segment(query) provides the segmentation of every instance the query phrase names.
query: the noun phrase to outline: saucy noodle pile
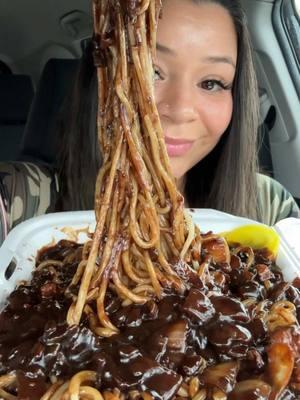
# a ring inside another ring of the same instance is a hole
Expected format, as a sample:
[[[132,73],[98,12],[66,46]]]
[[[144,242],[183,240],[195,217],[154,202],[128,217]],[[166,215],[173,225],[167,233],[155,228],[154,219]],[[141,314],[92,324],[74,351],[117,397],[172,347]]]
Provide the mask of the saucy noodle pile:
[[[47,247],[39,252],[31,283],[22,283],[9,297],[6,306],[0,316],[0,398],[7,399],[56,400],[60,399],[149,400],[155,399],[166,400],[224,400],[297,400],[300,395],[300,340],[299,317],[300,313],[299,278],[293,284],[284,282],[281,272],[274,263],[273,256],[266,249],[256,250],[246,247],[229,247],[223,238],[210,233],[201,235],[202,244],[198,270],[183,268],[181,272],[185,288],[183,294],[172,290],[166,290],[161,300],[154,298],[143,304],[130,304],[126,305],[114,286],[109,284],[104,304],[106,313],[119,333],[106,338],[93,333],[93,320],[95,316],[95,304],[90,302],[79,325],[68,325],[66,319],[72,299],[68,291],[79,264],[88,256],[89,241],[83,245],[64,240],[52,247]]]
[[[112,400],[190,399],[197,400],[292,400],[300,397],[300,345],[299,314],[300,306],[299,279],[287,284],[275,264],[273,255],[265,249],[257,250],[236,245],[230,247],[223,237],[209,233],[200,233],[183,207],[183,196],[178,192],[171,172],[158,113],[154,102],[152,61],[155,53],[156,29],[161,7],[159,0],[98,0],[93,3],[94,26],[94,58],[98,76],[98,130],[103,162],[97,179],[95,201],[96,227],[91,240],[81,244],[65,240],[39,251],[31,283],[23,282],[9,297],[0,317],[0,399],[63,400],[89,399]]]
[[[172,287],[178,290],[184,290],[182,283],[170,265],[170,260],[191,258],[193,251],[199,249],[199,243],[194,239],[195,231],[189,215],[184,216],[182,195],[178,192],[171,172],[159,118],[154,99],[152,58],[154,53],[156,28],[160,7],[159,1],[99,1],[94,3],[95,59],[98,75],[99,100],[98,123],[99,141],[103,157],[103,165],[97,177],[95,207],[97,224],[88,260],[81,265],[74,278],[74,283],[80,282],[80,290],[69,311],[67,319],[69,324],[78,324],[87,303],[94,299],[97,304],[98,326],[93,329],[100,336],[109,336],[119,331],[108,318],[104,308],[104,300],[109,283],[112,282],[119,295],[127,302],[143,304],[154,295],[159,299],[165,287]]]

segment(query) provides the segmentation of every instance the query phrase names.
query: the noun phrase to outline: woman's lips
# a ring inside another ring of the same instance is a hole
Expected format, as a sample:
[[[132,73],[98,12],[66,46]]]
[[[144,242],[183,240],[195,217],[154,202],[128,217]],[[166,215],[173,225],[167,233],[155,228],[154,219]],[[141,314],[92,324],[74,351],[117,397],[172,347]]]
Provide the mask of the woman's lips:
[[[165,141],[168,154],[171,157],[178,157],[183,155],[190,150],[194,142],[192,141],[185,140],[179,139],[175,139],[165,136]]]

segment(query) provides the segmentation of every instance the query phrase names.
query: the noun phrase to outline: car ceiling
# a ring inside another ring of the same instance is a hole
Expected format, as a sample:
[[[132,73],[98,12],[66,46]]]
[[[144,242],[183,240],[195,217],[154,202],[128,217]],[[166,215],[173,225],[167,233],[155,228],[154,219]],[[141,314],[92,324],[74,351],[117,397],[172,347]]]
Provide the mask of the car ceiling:
[[[40,71],[47,60],[53,56],[67,58],[72,58],[80,56],[80,40],[89,35],[91,31],[91,2],[88,0],[59,0],[43,1],[37,0],[1,0],[0,25],[0,59],[9,64],[14,73],[27,73],[37,79]],[[65,26],[61,21],[62,17],[72,12],[71,16],[64,18]]]

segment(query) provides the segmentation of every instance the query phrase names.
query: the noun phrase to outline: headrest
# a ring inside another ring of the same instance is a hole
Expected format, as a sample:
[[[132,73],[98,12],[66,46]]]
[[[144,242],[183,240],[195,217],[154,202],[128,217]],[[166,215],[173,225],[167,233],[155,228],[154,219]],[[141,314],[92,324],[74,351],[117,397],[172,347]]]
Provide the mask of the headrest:
[[[57,149],[56,148],[57,138],[56,134],[57,130],[57,124],[65,97],[70,91],[73,85],[77,69],[79,65],[79,60],[75,59],[50,59],[47,63],[42,73],[32,105],[25,130],[19,159],[25,161],[34,161],[51,164],[56,160]]]
[[[0,60],[0,74],[12,74],[12,71],[9,65],[2,60]]]
[[[26,75],[0,74],[0,124],[23,124],[26,122],[28,114],[33,97],[34,94],[32,82],[30,77]]]

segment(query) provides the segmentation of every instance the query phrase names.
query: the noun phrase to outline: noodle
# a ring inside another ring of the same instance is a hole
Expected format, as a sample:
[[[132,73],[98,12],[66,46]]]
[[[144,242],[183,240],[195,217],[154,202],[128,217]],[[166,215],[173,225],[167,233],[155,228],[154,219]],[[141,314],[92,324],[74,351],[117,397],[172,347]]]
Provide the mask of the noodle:
[[[80,265],[72,283],[80,283],[79,293],[68,315],[68,324],[76,324],[80,322],[87,299],[91,299],[90,292],[97,287],[100,288],[97,301],[99,328],[104,327],[117,332],[105,314],[104,302],[106,291],[111,281],[122,298],[138,304],[146,302],[153,293],[148,291],[148,295],[144,296],[136,294],[134,289],[142,285],[152,285],[156,297],[160,298],[164,287],[182,288],[171,267],[171,260],[190,258],[191,245],[195,237],[195,230],[190,217],[184,214],[182,198],[171,175],[169,162],[153,94],[153,79],[152,56],[155,52],[155,34],[160,5],[160,1],[156,0],[124,3],[117,1],[94,2],[95,52],[95,59],[97,67],[99,92],[99,106],[98,117],[99,139],[104,162],[97,179],[95,205],[96,218],[97,222],[90,254],[86,265]],[[116,26],[115,34],[111,34],[111,26]],[[137,273],[137,264],[139,271],[143,271],[143,277]],[[124,208],[128,209],[127,213],[120,213]],[[156,259],[155,254],[159,254],[158,265]],[[123,278],[126,274],[126,284]]]

